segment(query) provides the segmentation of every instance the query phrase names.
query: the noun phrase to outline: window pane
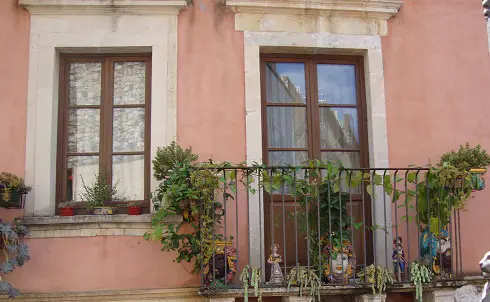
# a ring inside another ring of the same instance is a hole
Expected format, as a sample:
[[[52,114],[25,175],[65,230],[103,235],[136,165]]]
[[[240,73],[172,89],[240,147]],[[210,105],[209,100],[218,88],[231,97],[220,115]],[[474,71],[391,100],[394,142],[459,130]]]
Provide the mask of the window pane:
[[[145,104],[146,67],[144,62],[116,62],[114,65],[114,104]]]
[[[267,110],[268,146],[274,148],[307,148],[307,131],[306,108],[284,107],[268,107]]]
[[[81,63],[70,63],[69,74],[69,105],[100,105],[101,95],[101,87],[102,67],[101,63],[95,62],[85,62]]]
[[[144,149],[145,116],[145,108],[114,108],[113,115],[113,151],[116,152],[143,151]]]
[[[69,156],[67,163],[67,190],[66,201],[83,201],[80,194],[84,191],[83,186],[83,182],[88,186],[93,185],[96,179],[96,175],[99,171],[99,156]]]
[[[321,160],[324,162],[328,161],[332,162],[336,162],[340,161],[345,168],[360,168],[360,157],[359,152],[322,152],[321,156]]]
[[[306,102],[305,68],[303,63],[266,63],[266,98],[268,103],[301,103],[305,104]]]
[[[308,152],[304,151],[269,151],[268,153],[269,155],[268,162],[270,166],[285,166],[289,165],[292,166],[296,166],[301,165],[308,160]]]
[[[68,109],[68,152],[78,153],[83,152],[99,152],[100,130],[100,109]]]
[[[127,200],[144,200],[144,155],[131,155],[129,156],[113,156],[113,184],[117,186],[118,197]]]
[[[359,149],[359,143],[358,117],[356,108],[342,108],[322,107],[320,110],[320,128],[321,148],[335,149],[350,148]]]
[[[349,104],[356,105],[356,85],[355,66],[352,65],[317,64],[318,90],[318,99],[319,103],[334,104]]]

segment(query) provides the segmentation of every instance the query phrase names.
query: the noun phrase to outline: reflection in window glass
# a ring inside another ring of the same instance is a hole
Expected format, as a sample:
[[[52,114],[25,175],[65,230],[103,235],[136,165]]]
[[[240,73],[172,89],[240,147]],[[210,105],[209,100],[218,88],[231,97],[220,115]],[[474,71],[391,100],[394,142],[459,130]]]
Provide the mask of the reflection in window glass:
[[[266,63],[266,98],[268,103],[306,103],[305,67],[303,63]]]

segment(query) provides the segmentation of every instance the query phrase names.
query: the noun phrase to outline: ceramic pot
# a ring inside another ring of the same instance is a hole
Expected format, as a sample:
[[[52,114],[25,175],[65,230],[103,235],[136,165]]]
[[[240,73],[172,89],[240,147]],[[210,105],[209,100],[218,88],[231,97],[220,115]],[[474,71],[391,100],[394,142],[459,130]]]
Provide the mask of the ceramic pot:
[[[128,207],[128,215],[141,215],[141,207],[139,206],[132,206]]]
[[[484,177],[483,177],[486,172],[486,169],[470,169],[469,173],[470,172],[471,173],[473,189],[476,191],[480,191],[484,189],[485,187],[485,182]]]
[[[74,216],[74,208],[61,208],[60,211],[60,215],[63,216]]]
[[[323,251],[328,261],[325,265],[324,275],[329,283],[347,283],[349,279],[353,278],[353,269],[356,264],[356,259],[351,242],[347,240],[343,240],[342,247],[331,246],[329,240],[327,240]]]
[[[232,241],[223,242],[225,241],[216,241],[215,244],[216,245],[214,259],[213,259],[212,255],[210,260],[204,266],[203,272],[204,276],[204,282],[206,286],[208,286],[213,283],[218,283],[222,284],[231,285],[232,282],[236,274],[237,268],[237,253],[236,248],[232,247],[233,243]]]
[[[112,207],[95,207],[93,211],[93,214],[96,215],[113,215],[114,213],[114,208]]]

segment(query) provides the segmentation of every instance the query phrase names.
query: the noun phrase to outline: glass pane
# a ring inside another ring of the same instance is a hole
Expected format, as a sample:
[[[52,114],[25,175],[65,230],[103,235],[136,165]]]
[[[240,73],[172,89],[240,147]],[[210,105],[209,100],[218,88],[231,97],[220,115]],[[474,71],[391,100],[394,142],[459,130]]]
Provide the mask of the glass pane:
[[[145,108],[114,108],[113,113],[113,151],[116,152],[143,151],[144,149],[145,116]]]
[[[128,156],[113,156],[113,184],[117,185],[116,189],[118,193],[118,198],[124,200],[144,200],[144,181],[145,177],[144,172],[144,155],[130,155]]]
[[[100,105],[101,95],[101,89],[102,67],[101,63],[95,62],[85,62],[81,63],[70,63],[69,74],[69,105]]]
[[[96,176],[99,171],[99,156],[69,156],[67,163],[67,190],[66,201],[82,201],[81,193],[84,192],[83,186],[84,182],[87,186],[93,185],[96,179]]]
[[[301,165],[308,160],[308,152],[304,151],[269,151],[268,153],[269,155],[268,162],[270,166],[286,166],[288,165],[293,166],[297,166]]]
[[[359,144],[358,116],[356,108],[338,108],[324,107],[320,109],[320,128],[321,148],[336,149],[350,148],[359,149]]]
[[[68,109],[68,152],[78,153],[83,152],[99,152],[100,130],[100,109]]]
[[[116,62],[114,65],[114,104],[145,104],[146,70],[145,62]]]
[[[324,162],[328,161],[332,162],[336,162],[340,161],[345,168],[360,168],[360,156],[359,152],[322,152],[321,156],[321,160]]]
[[[303,63],[266,63],[266,98],[268,103],[299,103],[306,104],[306,99],[305,68]]]
[[[307,131],[306,108],[282,107],[268,107],[267,110],[268,146],[274,148],[307,148]]]
[[[356,105],[356,86],[355,65],[352,65],[317,64],[318,90],[318,97],[319,103],[332,104],[349,104]]]

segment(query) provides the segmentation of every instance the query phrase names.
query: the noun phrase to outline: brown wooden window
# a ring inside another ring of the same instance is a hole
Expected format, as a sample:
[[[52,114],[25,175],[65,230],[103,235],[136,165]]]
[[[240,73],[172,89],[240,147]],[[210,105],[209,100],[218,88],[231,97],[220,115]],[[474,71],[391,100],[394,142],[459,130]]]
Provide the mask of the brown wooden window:
[[[309,159],[319,159],[323,161],[341,161],[346,168],[368,167],[367,138],[365,120],[365,104],[363,94],[362,71],[362,57],[303,57],[263,56],[262,61],[262,85],[264,140],[264,161],[270,165],[299,165]]]
[[[301,56],[289,57],[281,55],[264,55],[261,59],[263,144],[264,162],[270,166],[302,165],[307,159],[319,159],[323,161],[340,161],[346,168],[368,168],[368,157],[363,72],[363,57],[350,57]],[[287,218],[296,212],[296,201],[288,195],[289,191],[286,187],[284,192],[278,190],[272,197],[265,192],[264,214],[266,248],[274,243],[286,242],[282,228],[275,225],[281,223],[284,210]],[[307,242],[301,234],[296,241],[289,239],[283,248],[284,254],[293,255],[297,252],[296,243],[301,252],[299,258],[290,257],[285,261],[287,266],[296,266],[296,259],[303,265],[309,263],[307,257]],[[370,221],[371,205],[369,198],[362,198],[361,192],[354,189],[351,196],[352,202],[349,206],[349,213],[357,222],[366,212],[366,221]],[[371,238],[355,231],[354,249],[361,250],[366,245],[371,252]],[[293,231],[295,226],[293,220],[284,219],[284,229]],[[365,263],[364,255],[360,252],[357,257],[358,264]],[[368,252],[368,260],[372,255]],[[343,190],[348,190],[346,185]]]
[[[92,184],[98,171],[105,171],[109,184],[117,184],[118,197],[126,201],[146,201],[144,210],[148,211],[149,207],[150,147],[150,103],[151,57],[146,55],[130,56],[79,56],[67,55],[60,58],[59,127],[58,144],[57,201],[81,201],[80,194],[83,189],[82,179],[87,184]]]

